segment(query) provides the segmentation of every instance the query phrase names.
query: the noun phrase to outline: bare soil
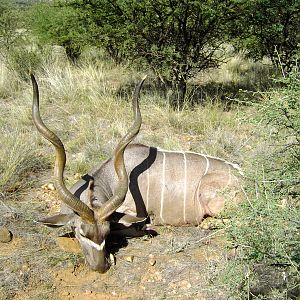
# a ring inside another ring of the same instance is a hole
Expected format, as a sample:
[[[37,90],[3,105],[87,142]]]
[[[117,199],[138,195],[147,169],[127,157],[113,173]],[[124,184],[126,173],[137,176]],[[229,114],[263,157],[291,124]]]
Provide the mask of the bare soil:
[[[14,236],[10,243],[0,243],[0,299],[12,299],[16,300],[35,299],[89,299],[93,300],[120,299],[220,299],[227,299],[226,293],[218,283],[217,279],[224,263],[228,258],[228,252],[222,234],[222,230],[205,230],[199,227],[156,227],[159,235],[153,238],[147,237],[119,240],[111,239],[110,243],[117,243],[122,246],[115,254],[115,263],[106,274],[102,274],[92,271],[86,266],[77,241],[71,238],[59,237],[69,231],[69,228],[59,229],[49,229],[35,222],[40,217],[53,212],[59,208],[59,203],[55,196],[55,191],[50,191],[40,188],[35,188],[33,192],[13,198],[3,198],[0,202],[1,225],[10,230]]]

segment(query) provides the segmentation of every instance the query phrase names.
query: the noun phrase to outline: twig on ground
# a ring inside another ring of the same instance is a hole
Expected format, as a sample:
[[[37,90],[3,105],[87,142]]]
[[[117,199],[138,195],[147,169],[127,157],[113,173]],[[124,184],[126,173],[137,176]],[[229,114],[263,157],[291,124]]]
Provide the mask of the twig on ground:
[[[197,244],[202,242],[202,241],[211,237],[217,234],[222,231],[224,231],[228,228],[230,227],[228,226],[223,228],[222,228],[218,230],[217,230],[214,232],[204,237],[203,237],[197,241],[196,241],[192,244]]]

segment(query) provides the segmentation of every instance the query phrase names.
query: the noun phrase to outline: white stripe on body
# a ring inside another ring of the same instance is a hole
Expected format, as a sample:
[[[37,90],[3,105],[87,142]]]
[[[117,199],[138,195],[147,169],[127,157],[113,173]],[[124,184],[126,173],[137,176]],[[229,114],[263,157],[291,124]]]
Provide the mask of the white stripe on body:
[[[163,214],[164,195],[165,185],[165,166],[166,156],[164,152],[162,152],[163,156],[162,173],[162,181],[161,198],[160,215],[160,217],[163,223],[164,223]]]
[[[196,192],[196,197],[194,197],[195,201],[197,202],[196,205],[194,204],[196,210],[197,208],[198,207],[199,212],[198,215],[196,211],[196,218],[198,225],[201,223],[203,216],[203,210],[200,199],[199,198],[199,192],[200,186],[202,182],[201,179],[197,187]],[[198,216],[201,216],[201,220],[199,220]],[[197,207],[196,206],[197,204]]]
[[[187,162],[185,152],[182,152],[184,160],[184,190],[183,205],[184,221],[185,224],[186,222],[186,204],[187,188]]]
[[[206,160],[207,165],[206,163],[206,169],[203,175],[204,177],[206,175],[209,169],[210,164],[209,161],[209,160],[206,155],[201,154],[201,156],[203,156]]]
[[[238,164],[230,162],[227,161],[221,158],[208,155],[195,152],[191,151],[184,151],[184,153],[189,154],[194,154],[199,156],[203,156],[207,158],[218,160],[224,162],[226,164],[231,166],[235,169],[243,176],[244,174],[241,168]],[[168,153],[183,153],[182,151],[178,151],[166,150],[159,148],[157,148],[158,151]]]

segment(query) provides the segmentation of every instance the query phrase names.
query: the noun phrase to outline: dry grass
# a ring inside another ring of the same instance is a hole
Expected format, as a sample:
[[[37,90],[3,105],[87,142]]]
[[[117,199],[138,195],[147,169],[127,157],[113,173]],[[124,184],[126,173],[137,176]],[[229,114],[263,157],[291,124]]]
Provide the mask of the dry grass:
[[[271,78],[275,71],[270,60],[266,58],[261,61],[256,62],[252,59],[246,57],[246,54],[241,52],[229,58],[227,62],[221,66],[218,70],[213,69],[205,71],[201,73],[196,77],[195,81],[200,84],[205,85],[211,83],[218,83],[224,85],[233,85],[250,90],[263,90],[270,86],[271,82],[268,78]]]
[[[0,268],[0,276],[3,280],[0,286],[0,298],[9,299],[21,291],[31,290],[31,295],[25,295],[27,299],[52,299],[53,291],[53,275],[48,272],[39,274],[42,269],[71,267],[66,262],[75,268],[81,256],[62,255],[61,250],[56,247],[54,241],[57,232],[51,232],[34,223],[41,211],[44,216],[48,212],[47,203],[41,199],[40,185],[50,180],[53,164],[53,147],[38,134],[31,121],[32,88],[30,83],[19,78],[16,72],[9,70],[3,61],[0,64],[0,124],[1,128],[0,143],[0,215],[0,225],[8,226],[23,244],[15,252],[1,258],[1,264],[7,257],[11,260]],[[89,53],[78,68],[71,65],[57,48],[54,53],[49,52],[47,57],[43,58],[41,69],[35,74],[39,84],[41,100],[41,114],[46,124],[62,138],[67,151],[67,160],[66,177],[68,186],[72,184],[76,173],[83,174],[111,155],[115,146],[130,124],[132,119],[129,97],[132,91],[123,97],[119,92],[125,86],[132,86],[132,82],[136,83],[144,74],[133,72],[122,66],[115,66],[105,61],[95,61],[94,53]],[[173,111],[157,91],[144,89],[141,96],[141,105],[143,124],[136,142],[174,150],[188,150],[222,157],[228,160],[247,165],[249,157],[255,154],[261,141],[261,137],[252,135],[254,129],[248,121],[252,114],[251,108],[246,110],[236,106],[234,110],[226,111],[220,100],[215,97],[204,106],[199,105],[191,108],[186,104],[182,110]],[[216,267],[212,265],[212,261],[219,265],[221,257],[192,266],[187,255],[185,261],[184,275],[191,268],[205,268],[203,281],[209,283],[216,272]],[[159,299],[160,295],[167,295],[161,290],[157,295],[147,280],[148,292],[145,299]],[[169,276],[169,257],[158,267],[158,271]],[[110,274],[116,285],[120,283],[125,287],[128,283],[121,281],[117,270],[113,270]],[[200,283],[191,292],[190,297],[197,296],[197,288],[201,288],[205,291],[205,287]],[[180,265],[170,258],[176,272],[181,272]],[[128,262],[119,263],[122,272],[126,273]],[[32,290],[35,284],[42,286],[43,290]],[[164,242],[163,236],[156,244],[161,247]],[[160,281],[161,288],[173,289]],[[184,257],[171,252],[172,256],[177,257],[183,261]],[[190,253],[197,251],[198,246],[193,246]],[[176,294],[171,294],[168,298],[176,300]],[[143,268],[143,264],[137,263],[136,268]],[[206,290],[214,295],[213,287]],[[149,78],[148,87],[154,86]],[[188,239],[192,231],[186,231]],[[171,235],[172,242],[178,237]],[[12,289],[12,282],[17,282]],[[12,201],[10,195],[17,199]],[[48,173],[45,178],[45,167]],[[35,258],[31,257],[32,252]]]
[[[131,113],[130,102],[118,95],[120,88],[136,78],[135,83],[143,74],[132,73],[121,66],[114,66],[99,62],[95,66],[89,61],[83,62],[79,68],[71,65],[60,56],[60,61],[53,55],[45,58],[42,70],[36,73],[40,89],[41,101],[41,112],[46,124],[60,136],[65,144],[68,155],[67,173],[85,172],[92,167],[102,159],[110,156],[117,142],[129,126],[132,118]],[[238,110],[225,112],[222,104],[214,104],[203,106],[197,106],[193,109],[188,108],[178,111],[173,111],[165,101],[155,92],[142,91],[141,100],[141,106],[143,121],[141,132],[135,141],[173,150],[179,149],[195,151],[223,157],[230,160],[241,161],[246,139],[244,127]],[[3,145],[10,145],[15,140],[24,147],[15,146],[14,151],[20,151],[20,154],[14,152],[13,157],[23,157],[22,166],[26,160],[29,168],[39,163],[34,161],[37,153],[46,161],[52,161],[52,147],[38,135],[31,121],[30,111],[32,94],[30,83],[21,81],[16,74],[8,70],[2,62],[0,66],[3,75],[0,80],[1,108],[1,126],[4,132],[1,137]],[[18,163],[6,160],[3,169],[13,168],[17,170]],[[2,157],[6,157],[7,147],[2,147]],[[17,177],[23,177],[24,173],[18,174],[9,170],[9,174],[15,173]]]

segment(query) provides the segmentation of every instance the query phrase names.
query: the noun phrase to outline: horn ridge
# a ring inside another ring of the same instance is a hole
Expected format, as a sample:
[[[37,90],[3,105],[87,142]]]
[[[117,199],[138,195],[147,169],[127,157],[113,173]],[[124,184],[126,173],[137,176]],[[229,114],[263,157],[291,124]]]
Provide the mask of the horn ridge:
[[[124,157],[124,153],[127,146],[131,141],[135,138],[139,131],[141,126],[142,120],[141,114],[139,106],[139,99],[140,91],[145,80],[147,76],[145,76],[136,87],[134,93],[132,101],[132,107],[134,115],[134,121],[132,125],[128,131],[118,144],[114,152],[114,166],[118,179],[118,183],[113,196],[98,209],[97,213],[97,217],[102,220],[107,219],[117,208],[121,206],[124,201],[128,188],[128,177],[125,166]]]

